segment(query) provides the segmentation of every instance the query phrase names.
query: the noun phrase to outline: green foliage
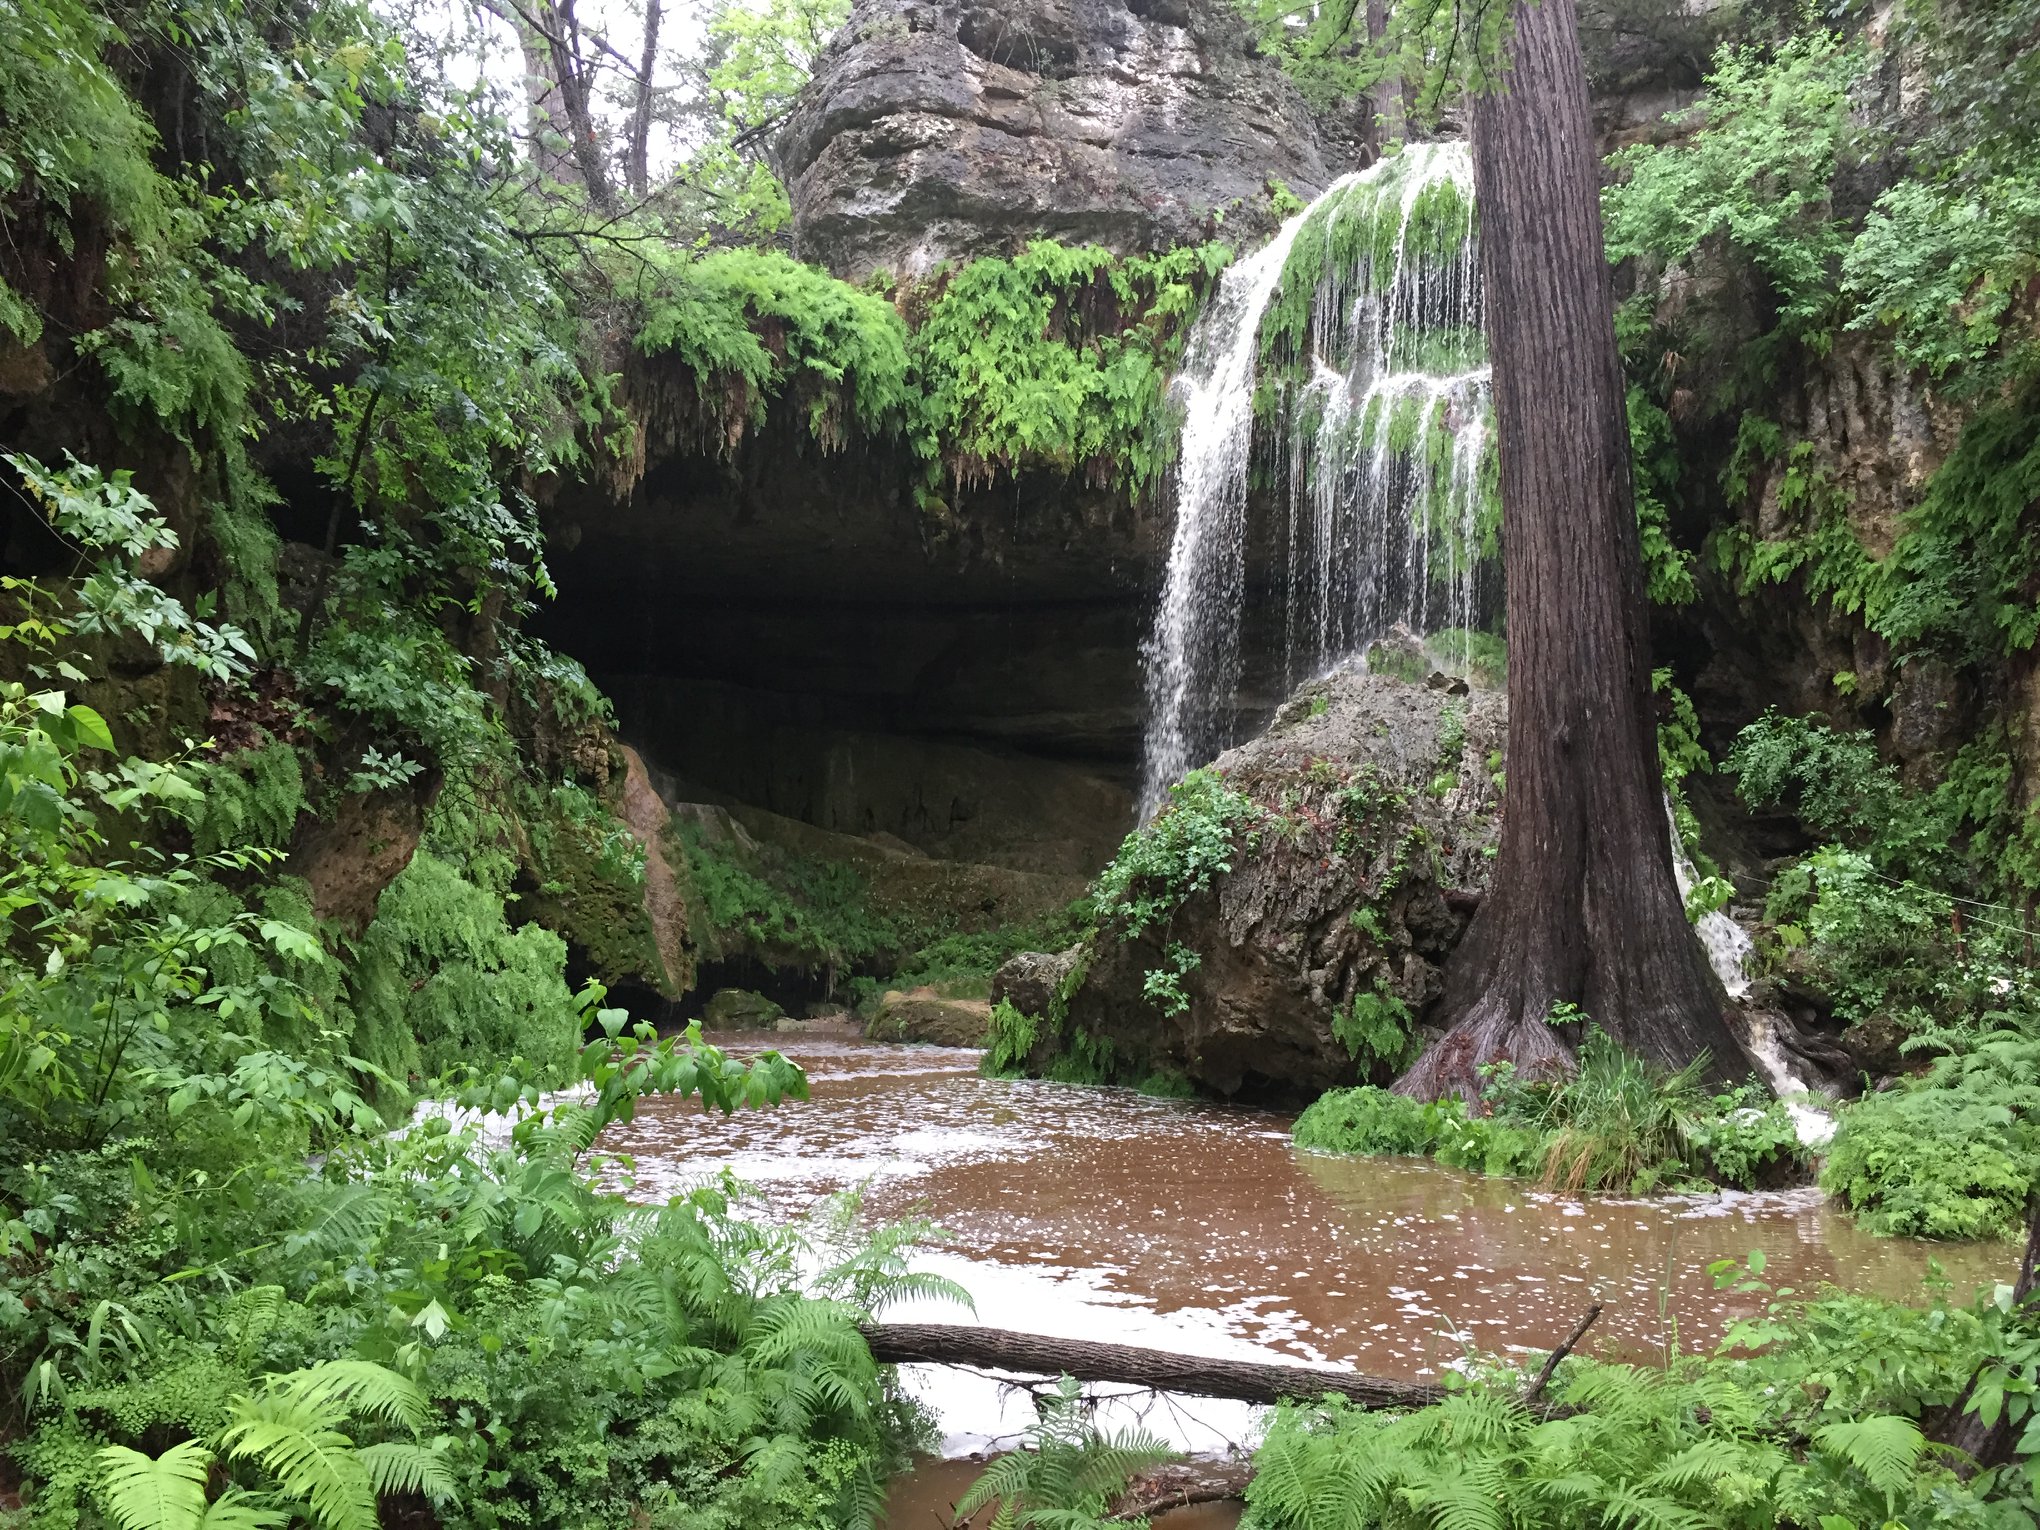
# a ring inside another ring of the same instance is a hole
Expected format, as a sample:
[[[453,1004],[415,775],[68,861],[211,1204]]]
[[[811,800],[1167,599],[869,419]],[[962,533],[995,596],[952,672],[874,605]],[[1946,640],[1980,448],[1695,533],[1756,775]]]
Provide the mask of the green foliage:
[[[1113,862],[1096,879],[1091,893],[1101,919],[1113,924],[1124,938],[1133,939],[1151,927],[1165,923],[1184,900],[1208,888],[1216,876],[1230,871],[1239,828],[1261,814],[1250,798],[1227,783],[1217,770],[1195,770],[1170,788],[1170,800],[1147,825],[1127,836]]]
[[[137,571],[144,554],[176,550],[179,540],[148,497],[132,487],[132,475],[124,470],[110,476],[73,459],[65,469],[53,470],[25,454],[0,455],[19,476],[29,502],[59,536],[95,560],[77,590],[78,609],[70,616],[71,629],[82,635],[111,636],[130,633],[157,650],[165,663],[186,665],[217,681],[244,676],[255,653],[237,627],[209,623],[212,601],[208,596],[195,614]]]
[[[1673,543],[1670,525],[1671,505],[1678,501],[1680,471],[1669,417],[1644,389],[1631,385],[1625,393],[1631,452],[1633,495],[1649,600],[1655,605],[1676,606],[1691,604],[1698,595],[1693,573],[1694,555]]]
[[[1927,793],[1909,789],[1866,732],[1836,729],[1822,718],[1787,718],[1769,712],[1740,735],[1727,763],[1743,798],[1754,806],[1785,806],[1830,844],[1776,873],[1766,903],[1767,935],[1759,947],[1829,995],[1840,1015],[1853,1021],[1886,1014],[1921,1035],[1944,1029],[1989,1029],[2007,1015],[2031,1013],[2034,1002],[2016,910],[1979,903],[1977,894],[2008,896],[2034,884],[2031,820],[2010,792],[2011,773],[2003,739],[1993,731],[1962,746],[1939,784]]]
[[[78,354],[95,359],[108,385],[112,408],[130,425],[148,419],[184,437],[236,422],[250,381],[249,368],[222,325],[210,287],[231,301],[247,287],[206,249],[207,224],[198,190],[156,169],[157,132],[106,57],[130,41],[107,15],[75,0],[28,0],[0,17],[0,189],[11,239],[56,256],[71,257],[81,241],[104,250],[105,324],[70,338]],[[0,284],[0,324],[25,344],[44,337],[43,315],[22,295]]]
[[[1639,258],[1662,264],[1688,261],[1709,237],[1723,237],[1748,261],[1776,298],[1775,325],[1734,367],[1766,376],[1777,365],[1780,341],[1816,341],[1835,317],[1838,266],[1849,236],[1834,216],[1829,188],[1838,163],[1853,151],[1849,97],[1866,68],[1866,54],[1832,34],[1790,38],[1773,52],[1729,46],[1716,55],[1705,98],[1691,110],[1686,124],[1697,129],[1674,145],[1643,144],[1621,151],[1613,161],[1622,177],[1603,194],[1608,253],[1612,260]],[[1715,345],[1734,343],[1724,334]]]
[[[1447,1398],[1432,1407],[1398,1413],[1360,1411],[1337,1398],[1279,1408],[1255,1461],[1248,1522],[1260,1530],[1315,1530],[1322,1526],[1535,1526],[1569,1530],[1620,1523],[1708,1530],[1767,1530],[1774,1525],[1960,1525],[2007,1530],[2033,1512],[2032,1482],[2018,1466],[1965,1479],[1926,1445],[1921,1415],[1957,1400],[1971,1371],[1992,1354],[2024,1354],[2033,1315],[1937,1305],[1930,1312],[1836,1294],[1794,1303],[1781,1291],[1761,1319],[1737,1325],[1716,1354],[1674,1358],[1662,1369],[1568,1358],[1544,1396],[1551,1412],[1522,1405],[1523,1373],[1478,1356],[1469,1376],[1447,1373]],[[1769,1289],[1722,1263],[1716,1279],[1742,1293]]]
[[[376,914],[355,951],[353,983],[358,1024],[354,1045],[358,1053],[394,1078],[437,1078],[480,1059],[521,1056],[551,1077],[565,1067],[579,1044],[580,1012],[565,979],[566,947],[558,936],[532,923],[512,929],[501,896],[469,880],[455,864],[422,847],[380,897]]]
[[[2033,505],[2040,502],[2040,369],[1986,403],[1967,422],[1956,445],[1904,522],[1902,534],[1880,571],[1886,584],[1882,599],[1868,612],[1872,625],[1903,650],[1933,646],[1957,661],[2024,653],[2040,638],[2040,602],[2033,594],[2040,567],[2032,526]]]
[[[1038,1036],[1042,1019],[1018,1010],[1010,1001],[1002,999],[991,1009],[986,1050],[980,1070],[990,1077],[1016,1077],[1023,1073]]]
[[[1161,254],[1116,258],[1102,248],[1036,240],[1012,258],[980,257],[936,283],[910,339],[914,380],[913,439],[921,458],[963,484],[988,481],[996,470],[1039,465],[1138,492],[1153,487],[1173,450],[1161,421],[1164,377],[1178,354],[1197,300],[1231,256],[1223,244],[1178,248]]]
[[[1019,1448],[995,1460],[954,1506],[957,1523],[965,1522],[987,1505],[998,1505],[989,1523],[996,1530],[1108,1530],[1107,1508],[1134,1475],[1172,1458],[1174,1452],[1159,1438],[1135,1431],[1106,1435],[1089,1419],[1087,1402],[1078,1383],[1064,1375],[1053,1391],[1036,1394],[1036,1419]]]
[[[1171,942],[1165,953],[1164,965],[1146,972],[1143,981],[1143,996],[1157,1008],[1165,1018],[1180,1015],[1189,1009],[1191,1001],[1182,980],[1202,962],[1197,952],[1180,942]]]
[[[191,805],[190,818],[194,847],[202,853],[249,847],[288,847],[299,816],[306,806],[304,779],[297,749],[273,738],[262,746],[195,767],[193,773],[200,798]]]
[[[762,6],[720,3],[708,13],[706,83],[715,120],[712,138],[693,152],[687,167],[687,178],[710,199],[712,223],[725,230],[756,237],[777,234],[790,220],[791,212],[785,188],[774,173],[764,148],[767,135],[787,117],[822,48],[850,16],[850,0],[770,0]]]
[[[1331,1021],[1331,1033],[1347,1050],[1365,1076],[1379,1069],[1397,1069],[1411,1059],[1415,1039],[1412,1017],[1404,1001],[1391,991],[1378,987],[1356,990],[1348,1007],[1334,1009]]]
[[[1571,1194],[1594,1191],[1640,1194],[1702,1178],[1746,1186],[1800,1160],[1801,1152],[1789,1115],[1755,1084],[1710,1097],[1697,1088],[1698,1067],[1661,1077],[1595,1029],[1581,1045],[1577,1075],[1558,1083],[1522,1082],[1507,1063],[1490,1069],[1477,1115],[1462,1100],[1418,1101],[1372,1086],[1326,1092],[1303,1113],[1293,1129],[1297,1146],[1343,1153],[1429,1156],[1444,1164],[1488,1174],[1535,1177],[1547,1188]]]
[[[2040,1173],[2040,1044],[2012,1032],[1984,1038],[1965,1054],[1940,1058],[1926,1076],[1865,1097],[1842,1113],[1821,1182],[1875,1231],[1907,1236],[1948,1239],[2016,1237],[2024,1226],[2028,1194]]]
[[[927,985],[946,997],[989,998],[993,975],[1012,957],[1023,952],[1056,952],[1078,943],[1096,924],[1092,901],[1085,896],[1050,915],[1035,920],[997,926],[983,931],[947,933],[904,958],[883,985],[874,981],[870,986],[874,994],[886,987],[904,990]]]
[[[750,844],[712,835],[693,823],[683,825],[679,834],[703,916],[695,937],[711,952],[744,950],[770,966],[792,966],[843,971],[897,954],[911,938],[896,922],[872,906],[868,881],[856,868],[842,862],[802,855],[777,846]]]
[[[775,252],[735,249],[676,264],[664,272],[659,289],[649,302],[634,344],[646,356],[673,356],[695,374],[705,415],[698,428],[708,444],[734,445],[746,428],[763,424],[769,402],[785,393],[802,404],[810,431],[823,448],[841,447],[854,427],[876,437],[900,430],[909,407],[907,329],[893,305]]]

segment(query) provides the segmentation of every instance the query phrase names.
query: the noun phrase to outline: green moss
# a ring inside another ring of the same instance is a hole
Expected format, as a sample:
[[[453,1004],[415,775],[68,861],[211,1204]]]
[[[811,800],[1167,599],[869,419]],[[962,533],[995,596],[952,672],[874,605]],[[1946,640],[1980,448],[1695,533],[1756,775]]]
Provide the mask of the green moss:
[[[527,900],[531,916],[583,951],[591,975],[606,983],[634,977],[675,998],[687,986],[688,972],[668,976],[644,901],[645,849],[632,832],[595,795],[577,783],[567,781],[545,792],[526,791],[521,805],[539,887]]]

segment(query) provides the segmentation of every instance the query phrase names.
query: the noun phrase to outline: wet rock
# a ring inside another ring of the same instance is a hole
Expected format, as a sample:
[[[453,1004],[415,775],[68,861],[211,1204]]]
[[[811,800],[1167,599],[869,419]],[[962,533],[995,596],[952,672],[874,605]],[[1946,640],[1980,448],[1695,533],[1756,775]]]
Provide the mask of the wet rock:
[[[1038,1016],[1047,1014],[1057,991],[1077,960],[1082,947],[1074,946],[1060,953],[1025,952],[1016,954],[993,975],[990,993],[991,1003],[1010,1002],[1020,1013]]]
[[[783,1009],[770,999],[753,991],[734,988],[723,988],[711,995],[704,1008],[703,1023],[707,1029],[774,1029],[784,1017]]]
[[[1859,1077],[1866,1075],[1872,1079],[1882,1079],[1914,1070],[1920,1066],[1920,1060],[1905,1053],[1902,1049],[1911,1032],[1893,1016],[1881,1013],[1872,1015],[1843,1031],[1838,1043],[1846,1053]]]
[[[1460,697],[1385,675],[1346,671],[1311,683],[1262,736],[1221,756],[1215,767],[1253,806],[1235,830],[1232,869],[1132,940],[1112,922],[1076,954],[1084,972],[1059,1034],[1046,1027],[1029,1065],[1043,1070],[1061,1053],[1107,1058],[1110,1075],[1133,1082],[1157,1074],[1180,1076],[1209,1093],[1301,1098],[1337,1085],[1392,1077],[1406,1057],[1353,1048],[1332,1031],[1335,1012],[1404,1013],[1414,1024],[1442,989],[1442,967],[1488,882],[1500,816],[1500,789],[1489,763],[1505,737],[1505,700],[1491,691]],[[1195,959],[1179,977],[1183,1005],[1173,1014],[1147,992],[1151,972],[1182,969],[1184,952]]]
[[[1328,182],[1311,121],[1294,87],[1271,60],[1260,57],[1242,16],[1221,0],[862,0],[827,50],[777,147],[792,198],[796,253],[855,280],[882,268],[904,277],[1046,236],[1128,252],[1202,241],[1219,231],[1235,241],[1273,224],[1268,187],[1277,178],[1307,198]]]
[[[976,1047],[984,1045],[988,1033],[992,1006],[988,1001],[947,998],[926,987],[905,991],[888,991],[881,998],[868,1034],[874,1040],[924,1043],[953,1047]]]

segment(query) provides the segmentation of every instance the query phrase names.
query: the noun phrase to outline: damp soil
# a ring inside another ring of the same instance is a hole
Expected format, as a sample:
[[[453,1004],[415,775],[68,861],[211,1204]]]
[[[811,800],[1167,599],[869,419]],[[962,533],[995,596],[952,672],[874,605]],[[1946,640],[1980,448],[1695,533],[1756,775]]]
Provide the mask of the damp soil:
[[[1934,1259],[1960,1294],[2011,1274],[2009,1249],[1925,1244],[1867,1236],[1812,1189],[1657,1198],[1569,1198],[1412,1159],[1348,1158],[1295,1150],[1285,1113],[977,1075],[977,1052],[789,1035],[772,1039],[808,1072],[813,1098],[727,1119],[672,1100],[650,1099],[603,1146],[634,1158],[638,1196],[659,1199],[726,1169],[762,1190],[767,1215],[792,1218],[838,1191],[861,1188],[867,1217],[931,1216],[949,1236],[918,1261],[957,1280],[975,1298],[975,1313],[953,1306],[894,1307],[888,1318],[963,1322],[1226,1357],[1334,1364],[1405,1379],[1434,1376],[1472,1351],[1546,1352],[1596,1299],[1606,1307],[1587,1350],[1628,1359],[1707,1347],[1763,1299],[1718,1289],[1708,1264],[1764,1252],[1766,1281],[1805,1292],[1828,1286],[1915,1299]],[[1011,1445],[1033,1416],[1025,1387],[955,1368],[913,1366],[902,1377],[937,1417],[941,1455],[959,1465],[918,1473],[899,1487],[891,1524],[927,1526],[962,1490],[950,1480],[967,1458]],[[1137,1423],[1199,1453],[1250,1448],[1258,1414],[1246,1405],[1099,1389],[1105,1423]],[[1169,1530],[1229,1522],[1209,1516],[1158,1521]]]

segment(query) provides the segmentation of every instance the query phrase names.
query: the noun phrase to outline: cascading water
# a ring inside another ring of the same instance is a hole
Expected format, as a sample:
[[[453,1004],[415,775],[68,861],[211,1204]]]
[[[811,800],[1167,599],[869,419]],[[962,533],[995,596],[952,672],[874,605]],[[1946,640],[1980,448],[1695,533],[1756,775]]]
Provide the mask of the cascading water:
[[[1812,1088],[1796,1071],[1777,1038],[1771,1016],[1760,1009],[1747,1010],[1750,1054],[1776,1095],[1784,1101],[1800,1142],[1810,1148],[1824,1147],[1836,1132],[1833,1116],[1807,1103]],[[1750,936],[1731,915],[1717,908],[1701,916],[1694,927],[1717,977],[1730,997],[1740,1001],[1751,988],[1746,965],[1754,946]],[[1677,887],[1683,900],[1690,895],[1698,880],[1698,872],[1680,836],[1670,798],[1666,802]]]
[[[1219,749],[1242,675],[1242,617],[1246,605],[1249,489],[1258,431],[1278,494],[1284,572],[1280,629],[1285,687],[1352,655],[1399,623],[1422,635],[1455,629],[1461,642],[1480,619],[1484,524],[1494,502],[1489,397],[1470,162],[1463,144],[1420,144],[1334,185],[1262,249],[1233,266],[1193,330],[1175,393],[1184,417],[1175,483],[1176,525],[1160,609],[1145,655],[1149,708],[1142,815],[1155,811],[1172,781]]]

